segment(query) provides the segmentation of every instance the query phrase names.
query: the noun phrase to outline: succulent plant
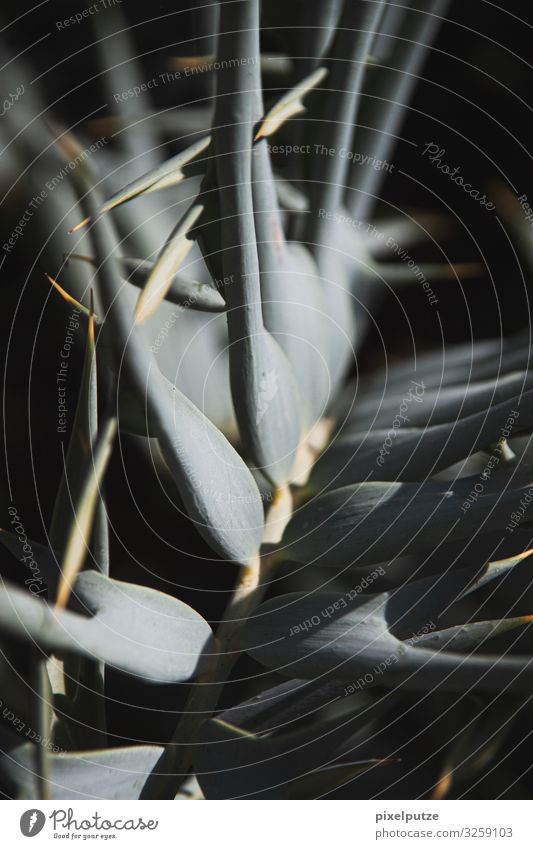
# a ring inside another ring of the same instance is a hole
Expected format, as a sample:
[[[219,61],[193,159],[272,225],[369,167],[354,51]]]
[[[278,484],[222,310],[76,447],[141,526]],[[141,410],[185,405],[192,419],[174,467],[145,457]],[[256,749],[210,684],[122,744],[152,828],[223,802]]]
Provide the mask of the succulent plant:
[[[278,0],[236,0],[199,9],[213,107],[195,104],[160,114],[136,85],[135,55],[118,6],[94,17],[100,57],[118,112],[105,120],[101,146],[89,155],[91,124],[70,128],[41,113],[37,88],[4,115],[2,129],[12,141],[34,117],[48,141],[40,170],[54,227],[47,251],[47,310],[69,321],[84,356],[77,382],[67,351],[61,367],[68,376],[68,444],[44,546],[28,538],[18,507],[12,503],[0,539],[5,559],[25,564],[0,587],[3,788],[6,795],[30,799],[318,798],[346,786],[360,796],[394,785],[410,755],[404,736],[417,733],[417,704],[424,699],[430,716],[448,711],[454,735],[438,734],[424,786],[425,795],[442,798],[498,760],[506,734],[506,717],[520,714],[533,681],[532,618],[512,595],[530,566],[528,510],[533,484],[528,436],[533,426],[528,334],[453,346],[360,374],[357,358],[379,299],[378,277],[393,288],[418,283],[408,252],[424,235],[424,227],[398,216],[376,220],[375,208],[405,113],[448,4],[447,0],[396,5],[382,0],[294,4],[305,24],[278,30],[278,53],[267,57],[261,40],[281,14]],[[202,557],[237,580],[220,622],[195,609],[189,592],[153,580],[153,572],[121,568],[107,487],[110,466],[133,444],[142,472],[168,504],[169,520],[189,535],[172,553],[172,566],[192,573]],[[159,742],[138,727],[130,745],[109,726],[116,679],[141,682],[156,712],[161,690],[187,702],[171,713],[176,727]],[[415,267],[424,280],[476,274],[476,265],[427,262]],[[383,242],[393,239],[405,258],[384,262]],[[251,667],[250,681],[234,702],[234,682]],[[40,142],[22,133],[30,155],[40,156]],[[199,57],[181,57],[176,67],[199,67]],[[121,31],[112,56],[107,35]],[[370,165],[353,168],[357,155]]]

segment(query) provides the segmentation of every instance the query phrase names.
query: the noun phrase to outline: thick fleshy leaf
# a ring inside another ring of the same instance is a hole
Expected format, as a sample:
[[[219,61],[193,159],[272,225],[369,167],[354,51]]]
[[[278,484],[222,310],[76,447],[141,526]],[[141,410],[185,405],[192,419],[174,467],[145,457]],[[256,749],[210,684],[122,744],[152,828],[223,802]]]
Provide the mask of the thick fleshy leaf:
[[[322,222],[314,252],[319,269],[330,325],[328,334],[329,338],[328,362],[331,375],[331,396],[335,398],[348,373],[357,369],[355,353],[362,343],[372,306],[366,291],[375,292],[375,285],[369,285],[366,270],[371,262],[371,257],[360,233],[347,223],[350,219],[342,206],[339,210],[320,208],[317,213]]]
[[[220,714],[218,718],[225,722],[255,734],[263,732],[281,732],[286,724],[309,717],[315,712],[334,703],[344,691],[344,685],[342,681],[310,682],[303,679],[294,679],[266,690],[239,705],[231,707]]]
[[[529,558],[533,553],[533,549],[529,549],[519,554],[489,563],[486,569],[474,582],[461,593],[461,598],[465,597],[491,583],[502,580],[518,565]],[[533,565],[533,560],[532,563],[527,565]]]
[[[442,650],[451,652],[468,653],[483,646],[485,642],[495,637],[525,626],[531,623],[533,616],[523,616],[504,619],[476,622],[470,622],[466,624],[424,634],[414,638],[411,642],[413,646],[432,649],[438,651]]]
[[[120,430],[142,436],[158,436],[158,423],[146,400],[125,373],[120,381],[118,405]],[[211,388],[210,397],[202,397],[203,402],[209,405],[209,416],[212,420],[216,418],[212,410],[221,411],[220,416],[229,433],[233,435],[232,417],[221,413],[228,405],[226,393],[225,364],[223,360],[218,360],[213,363],[210,357],[218,354],[217,343],[213,339],[211,352],[205,345],[201,350],[209,361],[204,368],[212,367],[222,380]],[[221,304],[225,311],[225,303],[216,289],[208,285],[186,280],[176,285],[176,300],[181,299],[180,290],[185,298],[185,291],[189,292],[182,306],[192,307],[191,298],[197,297],[190,292],[199,291],[199,303],[203,303],[202,309],[219,312]],[[95,325],[98,329],[98,347],[102,355],[102,361],[113,360],[113,353],[115,345],[109,322],[103,322],[99,316],[94,316]],[[160,379],[162,390],[166,395],[173,410],[178,388],[162,373]],[[85,306],[68,295],[53,278],[49,278],[55,288],[86,317],[90,312]],[[193,391],[194,386],[181,375],[180,388],[188,395]],[[198,363],[197,357],[191,358],[191,362]],[[218,394],[214,395],[213,388],[218,389]],[[159,337],[155,335],[156,344]],[[201,391],[195,394],[202,396]]]
[[[284,210],[295,212],[304,212],[308,210],[309,206],[308,198],[291,183],[277,174],[274,177],[277,196],[280,207]]]
[[[465,616],[465,606],[463,600],[482,587],[492,584],[491,598],[495,603],[498,598],[499,581],[510,575],[517,566],[531,555],[531,550],[516,556],[487,563],[481,566],[474,564],[463,566],[450,565],[450,557],[445,558],[442,570],[426,577],[417,578],[388,591],[385,610],[388,626],[396,637],[415,642],[426,635],[430,635],[445,627],[442,620],[443,615],[448,623],[464,620]],[[478,603],[473,598],[471,611],[472,619],[478,617]],[[501,611],[505,614],[507,608],[503,607]]]
[[[264,519],[263,505],[255,481],[243,460],[218,429],[177,389],[174,394],[174,404],[170,404],[164,379],[139,327],[133,323],[118,269],[120,258],[116,236],[111,221],[97,218],[91,231],[98,268],[98,283],[117,363],[122,363],[129,386],[135,389],[142,404],[146,405],[149,419],[155,422],[162,453],[190,517],[203,537],[223,558],[246,564],[257,555],[261,541]],[[88,216],[97,216],[98,202],[92,178],[85,163],[72,174]],[[60,142],[71,158],[80,149],[71,136],[63,136]]]
[[[504,491],[499,491],[494,485],[495,476],[480,496],[471,503],[466,500],[480,478],[465,478],[455,482],[450,489],[440,480],[421,484],[401,483],[362,483],[333,490],[312,499],[297,511],[287,526],[282,542],[282,551],[286,557],[302,562],[341,567],[377,563],[416,551],[432,550],[444,541],[458,540],[505,528],[512,513],[531,489],[531,473],[524,468],[516,477],[506,478]]]
[[[380,372],[361,383],[361,393],[376,392],[383,394],[385,387],[389,387],[387,391],[392,393],[394,387],[400,397],[408,388],[411,381],[423,382],[427,391],[453,385],[465,385],[484,380],[500,380],[503,375],[508,375],[531,368],[531,358],[530,343],[527,336],[521,333],[507,339],[491,340],[454,347],[448,350],[429,353],[421,357],[405,358],[402,365]]]
[[[505,436],[533,428],[533,390],[514,397],[469,416],[423,429],[412,428],[403,422],[403,418],[409,418],[410,407],[423,403],[423,394],[418,395],[419,387],[412,387],[412,392],[402,404],[388,429],[377,429],[336,439],[317,462],[310,483],[315,492],[330,487],[339,487],[371,478],[381,480],[420,481],[483,449],[488,449]],[[496,455],[487,476],[497,467],[501,458]]]
[[[361,402],[366,402],[365,395],[380,389],[383,395],[385,386],[387,392],[401,395],[411,378],[424,382],[427,388],[442,388],[448,384],[468,384],[475,379],[470,372],[473,366],[481,365],[504,352],[505,340],[490,339],[451,346],[444,352],[442,348],[433,349],[420,354],[416,351],[411,352],[399,361],[373,371],[360,381]],[[457,380],[453,370],[459,368],[467,374],[466,380]],[[452,379],[448,380],[447,375],[452,372]]]
[[[500,376],[497,380],[473,382],[462,385],[444,386],[434,389],[428,389],[423,381],[407,382],[403,388],[394,386],[390,392],[363,393],[362,397],[351,389],[346,392],[346,399],[350,398],[351,409],[347,420],[343,422],[340,429],[342,433],[364,431],[370,426],[374,428],[390,428],[393,419],[400,411],[400,406],[407,401],[409,408],[406,413],[408,427],[421,427],[440,424],[469,416],[509,399],[531,387],[532,374],[527,372],[518,372]]]
[[[297,384],[290,364],[285,354],[271,334],[258,324],[261,313],[261,302],[235,305],[233,296],[227,295],[230,346],[230,373],[232,393],[239,430],[244,449],[258,470],[275,486],[282,486],[290,479],[301,434],[302,417]]]
[[[387,593],[361,597],[351,601],[338,593],[316,593],[303,598],[300,594],[292,593],[269,601],[260,606],[245,627],[242,637],[243,646],[255,659],[282,675],[291,676],[297,675],[310,680],[323,676],[349,681],[356,675],[376,667],[386,659],[391,658],[390,665],[396,662],[403,645],[389,630],[386,618]]]
[[[330,382],[327,359],[328,331],[333,333],[315,261],[305,247],[296,243],[286,244],[277,204],[275,186],[266,142],[260,141],[253,148],[252,161],[254,217],[258,248],[263,316],[265,325],[285,353],[294,371],[302,404],[305,427],[309,427],[324,415],[327,408]]]
[[[243,447],[252,461],[275,486],[283,486],[290,478],[301,433],[301,414],[294,374],[285,354],[264,326],[262,311],[259,265],[255,231],[252,186],[252,130],[261,106],[259,99],[261,84],[256,65],[232,65],[232,57],[238,55],[259,56],[258,27],[258,3],[252,0],[248,3],[221,7],[221,33],[218,58],[229,66],[217,78],[217,95],[213,146],[216,157],[216,172],[219,191],[221,221],[220,228],[224,249],[222,257],[227,308],[231,389]]]
[[[246,649],[253,657],[281,674],[296,675],[311,679],[321,676],[339,678],[352,682],[345,692],[357,692],[371,686],[401,685],[413,689],[429,690],[440,685],[446,690],[462,692],[472,687],[488,692],[499,692],[503,687],[515,692],[528,692],[533,680],[533,657],[513,655],[463,654],[447,650],[437,651],[413,646],[414,639],[403,641],[396,638],[390,630],[390,595],[386,593],[370,596],[359,596],[352,600],[332,593],[319,593],[306,596],[292,594],[276,598],[260,606],[245,628],[243,639]]]
[[[138,798],[147,777],[158,761],[163,748],[155,746],[137,746],[105,750],[72,752],[50,755],[50,770],[49,785],[51,799],[87,800],[102,799],[133,800]],[[3,756],[1,760],[4,774],[11,787],[15,798],[28,800],[38,798],[38,766],[35,747],[30,744],[26,744]]]
[[[42,601],[15,587],[1,589],[2,602],[0,609],[0,630],[36,644],[44,650],[60,655],[77,655],[102,662],[128,673],[155,682],[174,683],[188,680],[202,670],[203,652],[210,650],[211,630],[203,618],[186,604],[155,590],[110,579],[94,571],[87,571],[78,576],[74,589],[75,595],[93,615],[87,616],[68,610],[58,613]]]
[[[118,400],[119,414],[118,419],[120,431],[147,437],[157,438],[160,433],[157,416],[155,417],[147,400],[140,395],[136,387],[129,382],[127,378],[121,381]],[[170,381],[163,377],[161,381],[161,388],[167,397],[169,409],[173,411],[177,389]]]

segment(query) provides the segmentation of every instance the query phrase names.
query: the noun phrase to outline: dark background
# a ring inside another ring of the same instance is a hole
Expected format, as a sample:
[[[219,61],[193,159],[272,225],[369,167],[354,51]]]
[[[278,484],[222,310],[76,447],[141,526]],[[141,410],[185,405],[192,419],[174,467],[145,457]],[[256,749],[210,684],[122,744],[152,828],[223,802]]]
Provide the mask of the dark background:
[[[446,150],[445,161],[467,173],[470,182],[497,203],[497,212],[488,212],[440,173],[409,143],[400,143],[394,155],[395,171],[385,184],[377,216],[390,214],[391,209],[447,213],[452,227],[441,244],[451,260],[483,263],[483,271],[473,279],[440,281],[432,285],[439,298],[438,312],[431,311],[415,286],[383,300],[375,317],[377,328],[371,332],[360,354],[362,373],[382,361],[381,333],[393,360],[406,351],[409,324],[422,351],[444,338],[449,343],[509,334],[530,324],[529,293],[532,260],[510,236],[500,185],[510,184],[533,199],[532,171],[530,159],[532,76],[530,71],[533,13],[530,2],[509,2],[504,10],[482,0],[453,2],[402,130],[403,137],[421,146],[433,140]],[[43,543],[61,470],[61,460],[55,425],[55,398],[48,390],[49,358],[65,313],[45,303],[48,292],[41,279],[49,258],[45,250],[36,268],[29,238],[23,250],[14,251],[2,268],[1,341],[10,350],[3,382],[6,410],[4,463],[8,464],[15,502],[30,538]],[[126,473],[119,455],[114,457],[107,483],[107,501],[113,527],[113,575],[176,593],[214,622],[220,617],[235,575],[231,566],[219,564],[185,521],[178,521],[153,485],[135,440],[122,440]],[[21,16],[3,35],[9,56],[26,48],[48,32],[52,33],[24,54],[32,76],[44,74],[38,84],[52,116],[71,127],[102,105],[107,96],[94,48],[90,21],[70,27],[67,33],[57,31],[54,23],[78,10],[67,1],[42,4],[37,10],[14,2],[3,3],[2,24]],[[180,10],[180,3],[144,3],[122,2],[146,80],[168,69],[172,56],[208,53],[196,12]],[[131,740],[165,741],[176,721],[173,713],[183,702],[187,688],[148,687],[110,672],[107,694],[124,702],[109,708],[110,729],[118,743]],[[156,108],[210,95],[207,81],[201,78],[183,85],[165,86],[155,90]],[[10,197],[2,207],[2,242],[7,237],[27,203],[26,178],[17,197]],[[207,560],[177,559],[157,535],[171,543],[184,545]],[[440,258],[434,248],[422,246],[411,253],[417,261]],[[1,522],[6,525],[9,494],[2,474]],[[236,685],[225,696],[228,703],[249,695],[246,686]],[[419,742],[421,754],[435,745],[434,730]],[[299,12],[297,2],[289,10],[280,5],[280,22]],[[17,565],[6,556],[4,574],[14,579]],[[264,38],[265,50],[276,51],[275,32]],[[256,669],[246,659],[237,667],[236,676]],[[404,732],[407,739],[423,719],[415,716]],[[520,793],[527,795],[530,789],[526,778]]]

